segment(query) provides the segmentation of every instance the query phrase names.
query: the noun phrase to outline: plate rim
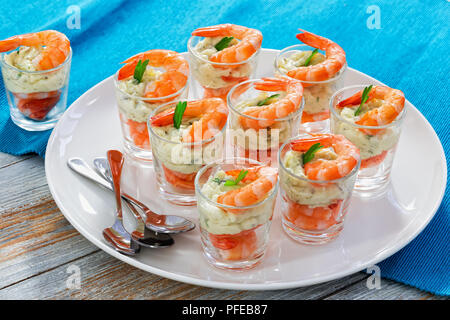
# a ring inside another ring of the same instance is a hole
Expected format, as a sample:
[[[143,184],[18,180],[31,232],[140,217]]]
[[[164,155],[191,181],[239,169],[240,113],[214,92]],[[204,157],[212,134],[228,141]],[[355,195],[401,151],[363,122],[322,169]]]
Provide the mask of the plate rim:
[[[378,253],[374,258],[345,270],[325,276],[313,277],[313,278],[289,282],[275,283],[229,283],[221,281],[200,279],[174,273],[148,265],[131,257],[120,254],[103,242],[97,239],[81,226],[74,221],[71,217],[68,210],[62,201],[58,198],[50,173],[50,151],[51,147],[55,142],[56,133],[62,122],[58,121],[49,138],[45,154],[45,173],[50,192],[58,207],[63,215],[76,230],[97,247],[112,256],[120,260],[144,271],[152,273],[162,277],[181,282],[211,288],[231,290],[242,290],[255,291],[289,289],[303,287],[335,280],[363,270],[387,258],[401,250],[419,235],[429,223],[435,215],[441,204],[445,193],[447,182],[443,185],[439,200],[428,217],[428,219],[423,220],[416,230],[399,245],[390,248],[386,248]],[[440,139],[436,132],[424,115],[407,99],[406,100],[417,112],[422,119],[431,130],[439,144],[440,148],[441,158],[444,164],[444,177],[443,181],[447,181],[447,162],[444,150]],[[90,88],[77,98],[66,110],[60,120],[62,120],[69,114],[68,111],[77,104],[79,100],[102,85],[106,82],[112,80],[113,74]],[[368,75],[350,67],[347,68],[351,71],[368,78],[372,81],[384,84],[380,81]],[[281,51],[276,49],[261,48],[261,51],[276,52]]]

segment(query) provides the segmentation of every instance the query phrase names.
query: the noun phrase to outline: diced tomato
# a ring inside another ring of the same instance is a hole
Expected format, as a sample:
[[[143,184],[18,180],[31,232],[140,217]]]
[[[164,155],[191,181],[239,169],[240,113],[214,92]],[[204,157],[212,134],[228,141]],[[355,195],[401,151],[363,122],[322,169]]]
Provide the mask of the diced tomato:
[[[227,234],[217,235],[209,233],[209,237],[212,244],[215,248],[219,249],[221,255],[224,260],[238,260],[249,259],[253,255],[257,248],[257,238],[255,230],[258,226],[252,229],[243,231],[237,234]]]
[[[130,119],[126,119],[127,123],[129,127],[129,129],[130,135],[133,140],[134,144],[138,147],[144,149],[150,149],[149,135],[146,122],[138,122]]]
[[[361,160],[361,164],[360,168],[366,168],[373,167],[378,165],[384,160],[386,156],[388,151],[386,150],[381,153],[381,154],[365,159]]]
[[[15,98],[18,109],[26,116],[32,119],[37,120],[43,120],[46,116],[53,108],[59,101],[60,97],[60,91],[53,91],[48,93],[42,93],[20,94],[15,94]]]
[[[162,165],[164,172],[166,180],[169,183],[173,186],[179,188],[191,190],[192,190],[196,189],[194,184],[196,173],[194,172],[195,173],[186,174],[174,171],[169,169],[163,165]]]
[[[301,123],[313,122],[325,120],[329,118],[330,116],[330,112],[329,110],[321,112],[312,114],[307,112],[303,111],[302,116]]]

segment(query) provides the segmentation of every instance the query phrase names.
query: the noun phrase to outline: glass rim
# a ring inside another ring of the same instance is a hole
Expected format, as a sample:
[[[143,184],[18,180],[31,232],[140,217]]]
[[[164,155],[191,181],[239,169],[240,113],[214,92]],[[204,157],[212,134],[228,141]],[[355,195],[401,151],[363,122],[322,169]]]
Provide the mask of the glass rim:
[[[260,121],[266,121],[269,119],[263,118],[259,118],[247,115],[237,110],[231,101],[231,96],[238,87],[242,85],[254,82],[262,81],[262,79],[250,79],[239,83],[232,87],[227,95],[227,104],[229,108],[240,116],[250,119]],[[270,121],[279,122],[291,120],[303,112],[305,101],[303,94],[302,97],[301,103],[298,109],[287,116],[282,118],[272,119],[270,119]],[[264,92],[266,91],[262,91],[260,92]]]
[[[44,74],[52,72],[57,71],[67,65],[71,61],[72,57],[72,47],[70,47],[70,49],[69,53],[63,63],[51,69],[43,70],[30,71],[28,70],[23,70],[9,64],[5,61],[5,56],[15,51],[20,47],[16,48],[16,49],[1,53],[0,56],[0,63],[2,67],[6,67],[12,70],[20,73],[31,74]]]
[[[360,88],[364,88],[368,85],[364,85],[357,85],[347,86],[342,88],[338,90],[331,96],[329,104],[329,109],[333,115],[341,121],[351,125],[357,128],[364,129],[370,129],[374,130],[381,129],[385,129],[393,126],[402,121],[406,113],[406,102],[403,108],[399,115],[397,115],[396,119],[390,123],[380,126],[374,126],[360,125],[350,121],[344,118],[338,113],[333,105],[334,100],[338,94],[344,91],[344,90]]]
[[[279,168],[289,175],[295,178],[309,183],[322,184],[338,183],[345,180],[350,178],[358,173],[360,166],[361,162],[361,158],[360,156],[355,167],[348,173],[344,176],[338,179],[330,180],[312,180],[305,177],[298,176],[286,168],[282,160],[282,154],[283,150],[289,146],[291,142],[304,136],[308,133],[304,133],[291,138],[282,145],[279,150],[278,156]]]
[[[220,164],[227,164],[227,160],[229,165],[234,163],[239,164],[239,161],[242,161],[243,163],[247,162],[256,166],[260,165],[265,166],[264,164],[256,160],[248,158],[236,157],[230,157],[228,158],[220,159],[213,162],[209,164],[204,166],[197,172],[194,183],[196,192],[204,199],[211,204],[218,207],[226,209],[237,209],[242,210],[255,208],[263,204],[268,201],[277,194],[278,190],[279,182],[279,178],[277,178],[276,185],[272,188],[271,192],[265,199],[254,204],[249,206],[232,206],[219,203],[210,199],[205,195],[203,193],[199,185],[199,180],[202,175],[209,169]]]
[[[309,81],[296,79],[302,82],[302,83],[314,85],[315,84],[324,84],[335,81],[339,80],[343,75],[347,69],[348,66],[346,62],[341,68],[333,77],[326,80],[318,81]],[[278,67],[278,62],[282,54],[294,48],[301,47],[307,47],[314,48],[305,44],[297,44],[285,48],[279,51],[276,56],[274,63],[275,71],[285,76],[290,78],[295,79],[289,76]]]
[[[199,141],[189,142],[180,142],[172,141],[160,136],[154,132],[153,127],[150,123],[151,118],[155,115],[162,109],[172,104],[176,104],[177,102],[184,101],[198,101],[195,99],[187,99],[185,100],[181,99],[177,99],[162,104],[153,110],[147,119],[147,129],[151,135],[156,137],[166,143],[169,143],[174,145],[193,146],[199,146],[211,142],[215,140],[220,136],[226,137],[224,133],[227,127],[226,122],[222,129],[218,132],[212,137],[208,139]],[[227,119],[228,121],[228,114]]]
[[[130,94],[122,90],[119,86],[118,74],[120,70],[120,68],[114,75],[113,77],[115,88],[120,91],[120,93],[131,98],[139,100],[146,102],[153,102],[177,97],[177,96],[181,95],[188,86],[189,82],[189,78],[188,76],[185,85],[176,92],[166,96],[152,98],[148,98],[140,96]]]
[[[261,46],[257,49],[255,53],[253,53],[250,57],[243,61],[239,62],[231,63],[227,63],[213,62],[206,59],[205,59],[197,54],[195,50],[193,50],[192,43],[193,39],[196,38],[205,38],[203,37],[195,36],[191,36],[188,41],[187,45],[188,49],[188,52],[204,62],[208,63],[212,65],[223,66],[229,66],[242,65],[247,63],[258,55],[261,49]]]

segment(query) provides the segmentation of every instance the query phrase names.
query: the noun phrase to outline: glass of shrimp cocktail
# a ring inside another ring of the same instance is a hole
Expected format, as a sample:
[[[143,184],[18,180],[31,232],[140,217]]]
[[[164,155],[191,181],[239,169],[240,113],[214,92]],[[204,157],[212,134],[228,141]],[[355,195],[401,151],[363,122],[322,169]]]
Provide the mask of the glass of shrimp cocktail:
[[[353,144],[342,135],[322,134],[311,134],[305,133],[292,139],[282,146],[279,155],[280,185],[282,224],[284,230],[292,239],[305,244],[323,244],[335,239],[343,229],[343,223],[347,212],[360,163],[359,151]]]
[[[153,156],[153,161],[157,184],[161,195],[167,200],[178,205],[190,206],[196,204],[194,179],[197,173],[204,165],[223,158],[223,151],[228,110],[224,101],[219,98],[207,98],[202,100],[186,101],[178,101],[166,103],[154,110],[148,121],[148,126]]]
[[[219,25],[201,28],[195,30],[188,42],[188,48],[191,68],[194,83],[193,88],[195,96],[207,98],[208,97],[219,97],[225,100],[228,93],[233,86],[249,79],[253,76],[256,70],[258,56],[262,41],[262,35],[260,31],[242,26],[230,24]]]
[[[301,81],[304,87],[304,94],[305,103],[302,118],[302,122],[301,131],[315,133],[324,133],[328,131],[330,114],[328,107],[330,99],[334,92],[343,86],[343,75],[347,67],[345,52],[339,45],[330,40],[325,38],[300,29],[303,33],[297,34],[297,38],[304,44],[294,45],[286,48],[280,51],[275,60],[275,73],[287,76]]]
[[[48,30],[34,33],[19,35],[0,41],[0,64],[12,121],[21,128],[30,131],[41,131],[53,128],[66,109],[72,51],[70,46],[70,42],[64,34],[53,30]]]
[[[400,135],[403,120],[406,112],[404,95],[402,91],[384,86],[373,86],[357,85],[344,88],[336,92],[330,101],[331,119],[331,131],[336,134],[342,134],[359,148],[361,156],[361,165],[355,187],[355,193],[362,197],[371,197],[383,194],[387,189],[395,152]]]
[[[134,157],[146,160],[152,160],[152,155],[147,127],[147,121],[151,113],[162,104],[179,99],[186,99],[188,95],[188,86],[189,64],[179,53],[170,50],[154,49],[134,56],[124,61],[124,65],[116,74],[114,78],[116,97],[124,141],[125,150]]]
[[[210,164],[201,169],[197,175],[195,181],[201,236],[204,253],[209,263],[220,268],[238,270],[244,270],[254,267],[263,257],[268,241],[270,228],[276,199],[278,183],[278,174],[276,169],[253,160],[241,158],[230,158]]]
[[[227,100],[229,111],[228,140],[232,147],[231,149],[235,155],[260,161],[264,163],[276,163],[279,147],[290,138],[298,133],[302,113],[303,103],[302,95],[303,87],[300,81],[284,77],[277,78],[266,78],[246,81],[234,86],[228,95]]]

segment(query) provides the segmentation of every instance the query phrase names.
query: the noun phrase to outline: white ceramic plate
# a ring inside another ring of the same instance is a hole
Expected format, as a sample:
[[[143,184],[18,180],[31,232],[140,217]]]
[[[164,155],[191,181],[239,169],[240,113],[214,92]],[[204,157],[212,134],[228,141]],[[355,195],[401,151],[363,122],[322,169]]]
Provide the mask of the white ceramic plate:
[[[431,219],[440,205],[445,189],[447,174],[446,160],[442,146],[432,127],[417,109],[410,103],[406,103],[407,113],[392,172],[392,182],[388,192],[383,198],[367,200],[353,199],[345,223],[344,231],[334,242],[321,246],[306,246],[297,244],[283,233],[280,223],[280,213],[275,213],[270,235],[270,241],[264,260],[255,269],[243,272],[223,271],[210,266],[202,254],[198,227],[192,232],[175,236],[175,245],[169,248],[155,250],[143,249],[137,257],[128,257],[116,252],[105,243],[102,237],[102,230],[114,223],[115,207],[113,195],[74,173],[65,164],[70,157],[81,157],[90,162],[96,157],[104,156],[108,149],[117,148],[122,149],[122,141],[112,77],[111,76],[90,89],[71,105],[52,132],[47,148],[45,166],[48,183],[52,194],[61,211],[73,226],[90,241],[109,254],[140,269],[168,278],[197,285],[219,288],[245,290],[264,290],[283,289],[310,285],[346,276],[371,266],[397,252],[419,234]],[[177,208],[160,200],[155,185],[153,168],[128,161],[124,168],[123,178],[124,188],[157,211],[184,215],[194,220],[198,224],[196,209]],[[265,49],[261,52],[257,77],[272,75],[273,62],[277,51]],[[375,79],[349,68],[345,76],[345,85],[364,84],[381,84]],[[125,226],[130,227],[132,220],[127,217]]]

